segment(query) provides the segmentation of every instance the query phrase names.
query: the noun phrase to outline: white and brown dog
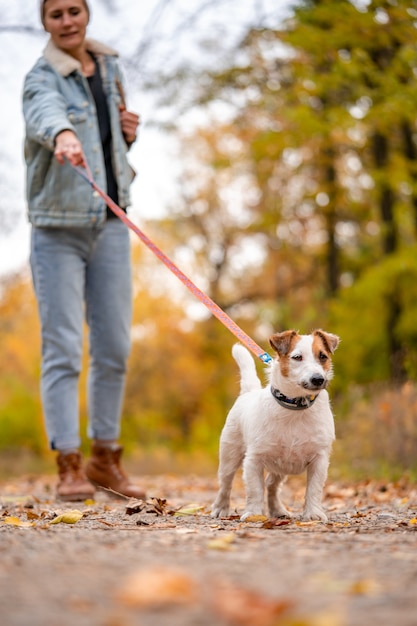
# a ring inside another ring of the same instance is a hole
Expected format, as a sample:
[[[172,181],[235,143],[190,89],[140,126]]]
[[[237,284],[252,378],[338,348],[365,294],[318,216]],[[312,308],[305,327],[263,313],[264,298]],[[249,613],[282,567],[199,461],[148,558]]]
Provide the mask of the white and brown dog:
[[[280,485],[288,474],[299,474],[307,470],[307,483],[303,516],[304,520],[328,520],[322,506],[322,494],[327,475],[332,443],[335,437],[334,422],[326,387],[332,376],[331,356],[339,345],[339,338],[335,335],[317,329],[311,335],[300,335],[296,331],[290,330],[272,335],[270,342],[277,355],[270,366],[269,375],[269,384],[263,388],[256,372],[254,361],[247,349],[240,344],[233,345],[232,353],[239,366],[241,377],[241,392],[229,413],[220,438],[219,491],[212,508],[211,517],[223,517],[228,515],[232,483],[235,473],[242,464],[246,495],[245,508],[241,520],[264,513],[264,469],[269,473],[266,480],[268,508],[270,517],[286,517],[291,515],[280,501],[279,492]]]

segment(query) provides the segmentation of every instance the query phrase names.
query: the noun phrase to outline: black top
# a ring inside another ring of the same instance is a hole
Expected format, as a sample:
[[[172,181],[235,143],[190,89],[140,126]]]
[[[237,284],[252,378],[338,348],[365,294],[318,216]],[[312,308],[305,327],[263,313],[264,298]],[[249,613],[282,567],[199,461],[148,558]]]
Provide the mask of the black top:
[[[105,164],[107,185],[107,195],[118,205],[118,191],[116,179],[114,173],[112,161],[112,141],[110,117],[97,60],[92,54],[95,64],[95,73],[91,76],[87,77],[90,89],[95,101],[103,154]],[[113,218],[117,216],[107,206],[107,218]]]

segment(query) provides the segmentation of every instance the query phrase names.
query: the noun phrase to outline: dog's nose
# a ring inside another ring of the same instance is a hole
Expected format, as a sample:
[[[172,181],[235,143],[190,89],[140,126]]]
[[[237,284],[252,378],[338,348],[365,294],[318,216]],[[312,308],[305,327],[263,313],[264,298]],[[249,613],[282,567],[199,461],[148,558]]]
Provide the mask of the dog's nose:
[[[316,374],[311,377],[311,383],[316,387],[322,387],[325,381],[324,377],[321,375],[320,374]]]

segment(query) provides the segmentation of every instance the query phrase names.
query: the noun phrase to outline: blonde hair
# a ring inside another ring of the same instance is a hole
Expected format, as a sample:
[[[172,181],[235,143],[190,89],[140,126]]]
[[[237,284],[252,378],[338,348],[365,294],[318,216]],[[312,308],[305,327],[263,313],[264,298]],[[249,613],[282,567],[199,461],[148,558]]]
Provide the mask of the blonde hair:
[[[45,5],[47,1],[48,0],[41,0],[40,5],[40,15],[42,24],[45,26],[44,18],[45,16]],[[86,0],[82,0],[83,3],[88,14],[88,17],[90,17],[90,10]]]

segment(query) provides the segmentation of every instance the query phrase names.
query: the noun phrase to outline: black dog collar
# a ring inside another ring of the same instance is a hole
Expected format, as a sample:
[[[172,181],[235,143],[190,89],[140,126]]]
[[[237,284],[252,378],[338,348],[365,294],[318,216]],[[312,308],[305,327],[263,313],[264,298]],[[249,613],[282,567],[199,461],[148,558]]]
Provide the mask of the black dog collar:
[[[271,385],[271,392],[273,396],[280,405],[285,408],[293,410],[303,410],[308,408],[312,406],[319,394],[315,395],[305,396],[293,398],[288,398],[282,393]]]

